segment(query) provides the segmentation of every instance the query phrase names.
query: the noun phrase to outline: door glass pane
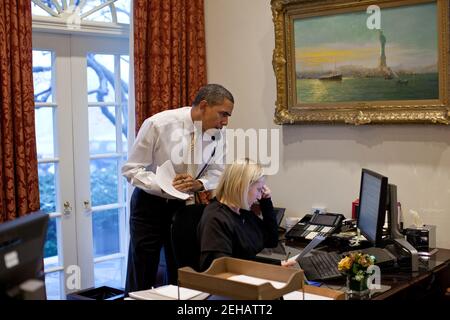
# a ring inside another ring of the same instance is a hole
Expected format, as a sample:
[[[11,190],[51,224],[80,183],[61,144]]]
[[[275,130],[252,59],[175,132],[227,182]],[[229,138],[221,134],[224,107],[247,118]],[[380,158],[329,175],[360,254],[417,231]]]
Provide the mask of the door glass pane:
[[[112,210],[95,211],[93,214],[93,219],[92,223],[93,229],[94,251],[94,256],[98,257],[118,253],[120,252],[120,247],[119,216],[119,209],[110,209]]]
[[[121,104],[122,118],[122,151],[127,153],[128,147],[126,141],[127,141],[128,127],[128,105],[129,79],[129,55],[120,55],[120,61],[121,95],[121,100],[122,106]]]
[[[40,196],[40,209],[45,212],[50,213],[56,211],[56,178],[55,171],[56,163],[39,163],[38,166],[39,188]]]
[[[89,109],[89,142],[90,154],[112,153],[116,152],[116,130],[115,126],[116,118],[116,112],[115,107],[93,107],[92,105]]]
[[[122,102],[128,101],[129,83],[129,56],[127,55],[121,55],[120,58],[120,72],[121,84]]]
[[[53,107],[36,107],[35,110],[36,139],[37,149],[37,155],[38,159],[54,158],[54,119],[54,113],[55,111]]]
[[[49,13],[38,6],[33,2],[32,3],[32,15],[45,16],[50,16],[50,14]],[[50,3],[46,5],[49,6],[56,12],[56,9],[52,3],[50,1]]]
[[[112,22],[112,20],[111,11],[109,6],[107,6],[91,14],[84,19],[91,21],[104,22]],[[86,2],[86,3],[81,10],[81,14],[83,14],[91,10],[97,6],[103,3],[105,1],[95,0],[91,0]]]
[[[124,177],[123,179],[122,185],[123,187],[123,203],[126,203],[127,199],[127,190],[128,184],[126,183],[128,183],[126,179]]]
[[[60,290],[61,286],[61,282],[62,272],[60,271],[55,271],[57,272],[46,273],[45,276],[45,282],[47,297],[48,300],[60,300],[61,298],[61,292]]]
[[[105,285],[110,286],[116,288],[123,288],[122,281],[122,273],[121,271],[124,266],[124,258],[118,258],[96,263],[94,268],[95,282],[96,287]]]
[[[49,220],[46,239],[44,247],[44,262],[45,268],[49,268],[59,266],[58,249],[58,243],[57,239],[58,231],[60,220],[60,218],[51,218]]]
[[[113,1],[107,6],[86,16],[84,20],[100,22],[116,22],[124,24],[130,24],[130,0],[116,0],[118,1]],[[110,0],[85,0],[83,1],[79,0],[71,1],[65,0],[67,7],[65,9],[60,0],[41,0],[41,4],[53,12],[55,16],[58,15],[58,10],[53,2],[59,3],[59,8],[64,11],[60,17],[66,20],[66,16],[74,14],[78,16],[85,14],[99,6]],[[38,6],[32,0],[32,15],[41,16],[51,16],[50,13]],[[114,20],[112,14],[111,7],[116,8],[117,21]]]
[[[34,95],[34,101],[39,102],[52,102],[52,52],[50,51],[33,50],[33,73]]]
[[[127,124],[125,122],[122,132],[122,152],[125,154],[127,154],[128,150],[127,131],[128,131],[127,127],[128,128]]]
[[[114,55],[91,54],[91,53],[87,55],[87,66],[88,100],[90,102],[115,102],[115,92],[114,88],[115,84],[114,67]]]
[[[90,181],[92,205],[95,206],[118,203],[118,168],[117,159],[95,159],[91,160],[90,171],[91,183]]]
[[[130,0],[119,0],[115,2],[115,4],[117,12],[117,18],[119,23],[130,24]]]

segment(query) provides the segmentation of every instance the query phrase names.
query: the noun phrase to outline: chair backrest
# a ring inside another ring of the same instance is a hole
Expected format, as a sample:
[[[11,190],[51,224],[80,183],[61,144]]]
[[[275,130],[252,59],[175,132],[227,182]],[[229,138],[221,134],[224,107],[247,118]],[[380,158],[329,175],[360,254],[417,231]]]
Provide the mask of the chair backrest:
[[[183,267],[188,266],[199,272],[200,248],[197,236],[197,227],[199,223],[205,207],[205,205],[190,205],[183,208],[175,213],[172,220],[171,231],[171,239],[174,256],[177,269]]]

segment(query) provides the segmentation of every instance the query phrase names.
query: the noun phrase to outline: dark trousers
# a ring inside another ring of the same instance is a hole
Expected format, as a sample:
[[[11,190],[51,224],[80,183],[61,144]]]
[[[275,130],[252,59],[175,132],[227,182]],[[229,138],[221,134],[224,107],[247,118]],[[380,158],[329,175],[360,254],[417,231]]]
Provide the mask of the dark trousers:
[[[186,205],[184,201],[176,200],[170,200],[149,194],[139,188],[135,188],[130,203],[130,241],[128,259],[125,293],[148,289],[155,285],[156,277],[159,265],[161,248],[164,247],[168,277],[168,282],[172,284],[176,284],[177,278],[177,271],[174,260],[170,238],[170,229],[173,213]]]

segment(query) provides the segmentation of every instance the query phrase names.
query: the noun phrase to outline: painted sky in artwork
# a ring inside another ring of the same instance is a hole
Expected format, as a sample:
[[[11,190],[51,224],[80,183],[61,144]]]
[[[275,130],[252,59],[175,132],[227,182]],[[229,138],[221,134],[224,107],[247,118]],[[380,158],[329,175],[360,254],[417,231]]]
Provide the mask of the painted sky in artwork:
[[[323,71],[330,70],[335,67],[350,65],[371,68],[377,67],[379,63],[380,49],[379,31],[367,29],[366,22],[369,15],[365,11],[317,17],[295,19],[294,24],[296,56],[296,71]],[[434,68],[437,72],[438,50],[437,25],[437,10],[436,3],[423,4],[381,9],[381,28],[386,39],[386,47],[387,65],[394,69],[406,69],[412,71],[422,68]]]

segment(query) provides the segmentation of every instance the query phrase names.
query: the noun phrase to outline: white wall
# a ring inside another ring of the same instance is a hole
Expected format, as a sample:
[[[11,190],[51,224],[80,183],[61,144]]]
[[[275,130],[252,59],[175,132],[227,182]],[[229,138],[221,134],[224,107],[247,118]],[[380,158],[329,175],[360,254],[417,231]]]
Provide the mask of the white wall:
[[[278,174],[269,178],[275,204],[287,208],[288,216],[302,216],[307,213],[312,205],[325,205],[330,212],[339,212],[351,217],[351,202],[358,197],[361,167],[367,167],[388,176],[390,182],[398,185],[398,198],[402,204],[404,215],[411,209],[421,212],[425,223],[437,225],[437,242],[440,247],[450,248],[450,127],[423,125],[355,126],[310,125],[278,126],[273,123],[274,103],[276,96],[276,86],[272,63],[272,54],[274,46],[274,37],[270,1],[262,0],[205,0],[208,82],[223,83],[235,96],[235,109],[228,127],[235,128],[280,128],[280,169]],[[406,226],[412,221],[406,216]]]

